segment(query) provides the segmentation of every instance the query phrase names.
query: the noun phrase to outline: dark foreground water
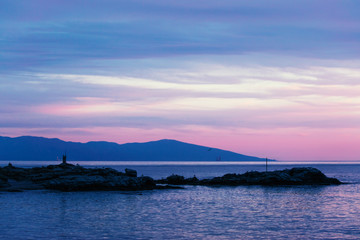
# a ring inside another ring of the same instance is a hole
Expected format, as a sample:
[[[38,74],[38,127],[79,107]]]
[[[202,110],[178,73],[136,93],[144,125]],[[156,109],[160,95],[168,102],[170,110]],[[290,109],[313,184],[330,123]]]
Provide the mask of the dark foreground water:
[[[327,175],[351,183],[347,185],[314,187],[308,186],[284,187],[265,187],[255,186],[225,187],[218,188],[198,186],[188,186],[183,190],[163,190],[132,192],[80,192],[66,193],[51,191],[32,191],[16,193],[0,192],[0,239],[360,239],[360,165],[323,164],[319,165],[305,165],[319,168]],[[175,173],[188,176],[209,177],[218,176],[230,172],[242,172],[250,170],[264,170],[262,165],[186,165],[148,166],[130,166],[141,174],[159,178]],[[293,165],[271,165],[269,170],[289,168]],[[122,171],[126,166],[113,166]]]

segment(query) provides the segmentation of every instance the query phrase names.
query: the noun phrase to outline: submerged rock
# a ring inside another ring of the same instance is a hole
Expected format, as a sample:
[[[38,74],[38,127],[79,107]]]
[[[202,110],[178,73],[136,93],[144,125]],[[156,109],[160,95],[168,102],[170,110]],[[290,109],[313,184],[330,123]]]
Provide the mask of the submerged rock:
[[[319,170],[315,168],[309,167],[303,168],[297,168],[287,169],[279,171],[265,172],[259,172],[255,171],[247,172],[243,174],[226,174],[221,177],[216,177],[211,179],[207,179],[199,180],[196,177],[187,179],[182,176],[172,175],[165,179],[157,180],[156,183],[179,185],[196,185],[219,186],[227,186],[250,185],[331,185],[342,184],[339,180],[334,178],[330,178],[326,176]]]

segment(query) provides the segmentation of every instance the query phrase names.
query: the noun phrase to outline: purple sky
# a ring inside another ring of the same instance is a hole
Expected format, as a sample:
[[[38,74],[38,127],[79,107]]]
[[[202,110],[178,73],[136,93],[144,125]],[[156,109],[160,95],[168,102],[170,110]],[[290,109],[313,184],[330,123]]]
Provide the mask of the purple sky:
[[[0,8],[0,135],[7,136],[33,135],[58,138],[71,141],[107,140],[120,143],[141,142],[166,138],[230,150],[244,154],[286,160],[360,160],[360,33],[360,3],[356,0],[331,0],[175,1],[141,1],[101,0],[83,1],[37,0],[27,1],[1,0]]]

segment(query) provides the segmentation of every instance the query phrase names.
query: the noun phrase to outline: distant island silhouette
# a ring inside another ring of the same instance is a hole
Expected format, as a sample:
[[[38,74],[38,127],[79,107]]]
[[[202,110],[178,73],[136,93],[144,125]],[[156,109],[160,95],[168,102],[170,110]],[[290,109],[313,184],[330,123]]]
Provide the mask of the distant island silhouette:
[[[66,152],[72,161],[265,161],[265,158],[254,157],[215,148],[203,146],[167,139],[142,143],[134,143],[118,144],[113,142],[95,141],[85,143],[64,141],[56,138],[49,138],[29,136],[16,137],[14,138],[0,136],[0,160],[11,161],[21,160],[24,161],[50,161],[58,159]],[[268,161],[275,161],[270,159]]]

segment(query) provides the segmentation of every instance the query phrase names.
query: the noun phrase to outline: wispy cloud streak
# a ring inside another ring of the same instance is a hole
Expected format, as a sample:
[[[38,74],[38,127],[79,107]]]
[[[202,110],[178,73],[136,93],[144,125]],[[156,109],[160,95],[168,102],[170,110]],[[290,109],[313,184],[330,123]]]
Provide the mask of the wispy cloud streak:
[[[359,142],[360,104],[360,64],[359,60],[360,48],[360,5],[351,0],[285,0],[223,1],[213,0],[185,1],[97,0],[89,1],[1,0],[0,8],[0,135],[40,135],[81,141],[92,140],[111,140],[119,142],[155,140],[161,138],[172,138],[231,150],[253,155],[287,159],[356,159],[360,152],[353,142]]]

